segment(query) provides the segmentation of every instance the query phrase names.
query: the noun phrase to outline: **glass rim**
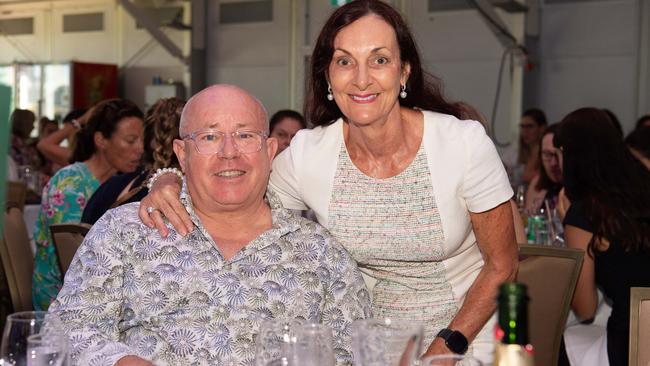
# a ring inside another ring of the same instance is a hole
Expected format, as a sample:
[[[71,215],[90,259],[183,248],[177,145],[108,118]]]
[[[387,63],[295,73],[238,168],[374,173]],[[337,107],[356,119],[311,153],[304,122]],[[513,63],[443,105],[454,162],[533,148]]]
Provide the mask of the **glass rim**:
[[[12,313],[7,316],[7,321],[17,321],[24,322],[31,321],[37,319],[45,319],[48,314],[54,316],[54,314],[51,314],[46,311],[40,311],[35,310],[31,311],[24,311]]]

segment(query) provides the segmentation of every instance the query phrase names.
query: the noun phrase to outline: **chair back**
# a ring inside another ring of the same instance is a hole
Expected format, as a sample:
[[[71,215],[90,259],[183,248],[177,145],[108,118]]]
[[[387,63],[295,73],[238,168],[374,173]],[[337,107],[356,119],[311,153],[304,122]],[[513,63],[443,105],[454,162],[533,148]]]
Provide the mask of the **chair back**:
[[[60,270],[63,276],[66,272],[78,248],[82,242],[85,236],[91,227],[91,225],[83,223],[68,223],[66,224],[56,224],[50,225],[50,230],[55,247]]]
[[[2,240],[0,240],[0,255],[12,302],[14,312],[32,310],[32,300],[31,293],[34,257],[31,250],[27,228],[25,224],[21,210],[14,206],[8,206],[4,219],[3,234]]]
[[[7,181],[6,203],[6,207],[16,207],[20,210],[24,209],[27,191],[27,187],[24,182],[12,181]]]
[[[646,366],[650,363],[650,348],[647,346],[650,339],[650,288],[646,287],[631,287],[630,310],[630,321],[629,366],[635,366],[639,365]],[[640,344],[639,340],[643,341]]]
[[[529,306],[529,336],[531,344],[535,347],[535,363],[539,365],[553,365],[557,364],[561,341],[578,277],[583,263],[584,251],[575,249],[544,246],[538,245],[520,245],[520,260],[517,281],[528,286]]]

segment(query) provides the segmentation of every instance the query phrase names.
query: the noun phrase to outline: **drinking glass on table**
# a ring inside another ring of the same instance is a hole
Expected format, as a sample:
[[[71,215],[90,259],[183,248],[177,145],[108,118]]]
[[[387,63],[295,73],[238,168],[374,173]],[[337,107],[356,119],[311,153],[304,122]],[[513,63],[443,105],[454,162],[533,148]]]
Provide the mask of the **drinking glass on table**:
[[[306,323],[297,327],[295,334],[295,341],[293,358],[296,365],[305,366],[333,366],[335,362],[333,348],[333,338],[331,329],[326,325],[314,323]]]
[[[368,319],[355,321],[352,325],[352,338],[353,354],[355,365],[362,366],[410,366],[414,364],[421,353],[423,337],[423,329],[421,325],[410,321],[385,318],[386,319]]]
[[[28,337],[27,342],[27,366],[62,366],[66,365],[67,349],[67,342],[64,337],[53,334],[39,333]]]
[[[295,345],[297,340],[296,331],[304,322],[300,319],[278,318],[280,319],[271,319],[266,321],[261,325],[260,330],[256,338],[256,366],[291,366],[295,365],[294,355],[295,351]]]
[[[28,338],[33,335],[40,334],[49,337],[52,339],[58,338],[65,343],[65,348],[64,353],[67,353],[67,342],[60,319],[55,315],[42,311],[27,311],[12,314],[8,316],[2,336],[2,340],[0,344],[0,365],[12,365],[27,366]]]
[[[467,355],[439,355],[435,356],[426,357],[420,361],[420,366],[482,366],[483,364],[477,359],[471,356]]]

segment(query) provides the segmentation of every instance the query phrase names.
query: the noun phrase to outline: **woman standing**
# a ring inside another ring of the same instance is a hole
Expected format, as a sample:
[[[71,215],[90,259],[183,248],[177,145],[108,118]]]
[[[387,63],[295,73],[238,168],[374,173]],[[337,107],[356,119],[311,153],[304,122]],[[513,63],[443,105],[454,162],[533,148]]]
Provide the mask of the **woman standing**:
[[[305,114],[318,127],[299,132],[286,150],[275,159],[270,185],[279,195],[285,207],[292,209],[312,209],[322,225],[329,229],[357,261],[362,271],[376,281],[373,293],[374,317],[386,316],[411,319],[422,323],[426,331],[426,355],[468,351],[483,360],[491,361],[494,302],[499,284],[514,278],[517,266],[517,250],[509,201],[513,193],[495,148],[479,122],[458,119],[461,108],[444,100],[436,82],[424,73],[413,37],[398,12],[381,0],[358,0],[338,8],[324,25],[313,52]],[[186,232],[192,226],[184,211],[169,209],[176,206],[179,188],[176,181],[142,201],[140,215],[144,222],[153,226],[153,220],[146,212],[146,207],[160,208],[172,224]],[[160,214],[153,215],[161,228]]]
[[[73,155],[74,163],[59,170],[49,181],[43,189],[41,205],[34,235],[36,246],[34,273],[32,283],[32,293],[34,308],[38,310],[46,310],[57,295],[62,283],[62,279],[51,234],[49,228],[52,224],[79,222],[86,203],[100,184],[119,171],[132,172],[138,167],[143,150],[143,131],[142,112],[135,104],[126,100],[114,99],[101,102],[95,107],[86,125],[78,132],[76,145]]]
[[[572,307],[577,317],[584,320],[594,318],[598,303],[597,286],[601,288],[606,296],[612,301],[612,311],[607,324],[607,348],[610,366],[628,365],[630,288],[635,286],[650,287],[650,189],[650,172],[634,157],[621,139],[620,135],[605,112],[595,108],[584,108],[572,112],[563,119],[560,129],[553,142],[562,152],[565,197],[572,201],[564,219],[566,244],[570,247],[587,251],[572,302]]]

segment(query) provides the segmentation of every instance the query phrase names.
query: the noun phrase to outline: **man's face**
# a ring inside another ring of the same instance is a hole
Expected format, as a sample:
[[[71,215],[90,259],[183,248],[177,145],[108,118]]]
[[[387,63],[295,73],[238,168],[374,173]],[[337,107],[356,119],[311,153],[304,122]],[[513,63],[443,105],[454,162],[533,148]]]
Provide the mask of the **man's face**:
[[[241,90],[224,86],[216,86],[203,91],[188,102],[183,113],[181,137],[192,136],[174,142],[174,149],[186,175],[189,192],[195,207],[200,211],[212,213],[219,212],[230,212],[252,207],[261,203],[265,194],[271,167],[271,160],[277,149],[277,141],[272,138],[267,139],[253,134],[240,134],[246,132],[267,134],[267,125],[265,113],[257,101]],[[251,150],[250,145],[244,145],[247,138],[259,139],[259,150],[248,152],[241,150]],[[223,140],[222,144],[213,142],[219,139]],[[232,133],[240,132],[239,138]]]

